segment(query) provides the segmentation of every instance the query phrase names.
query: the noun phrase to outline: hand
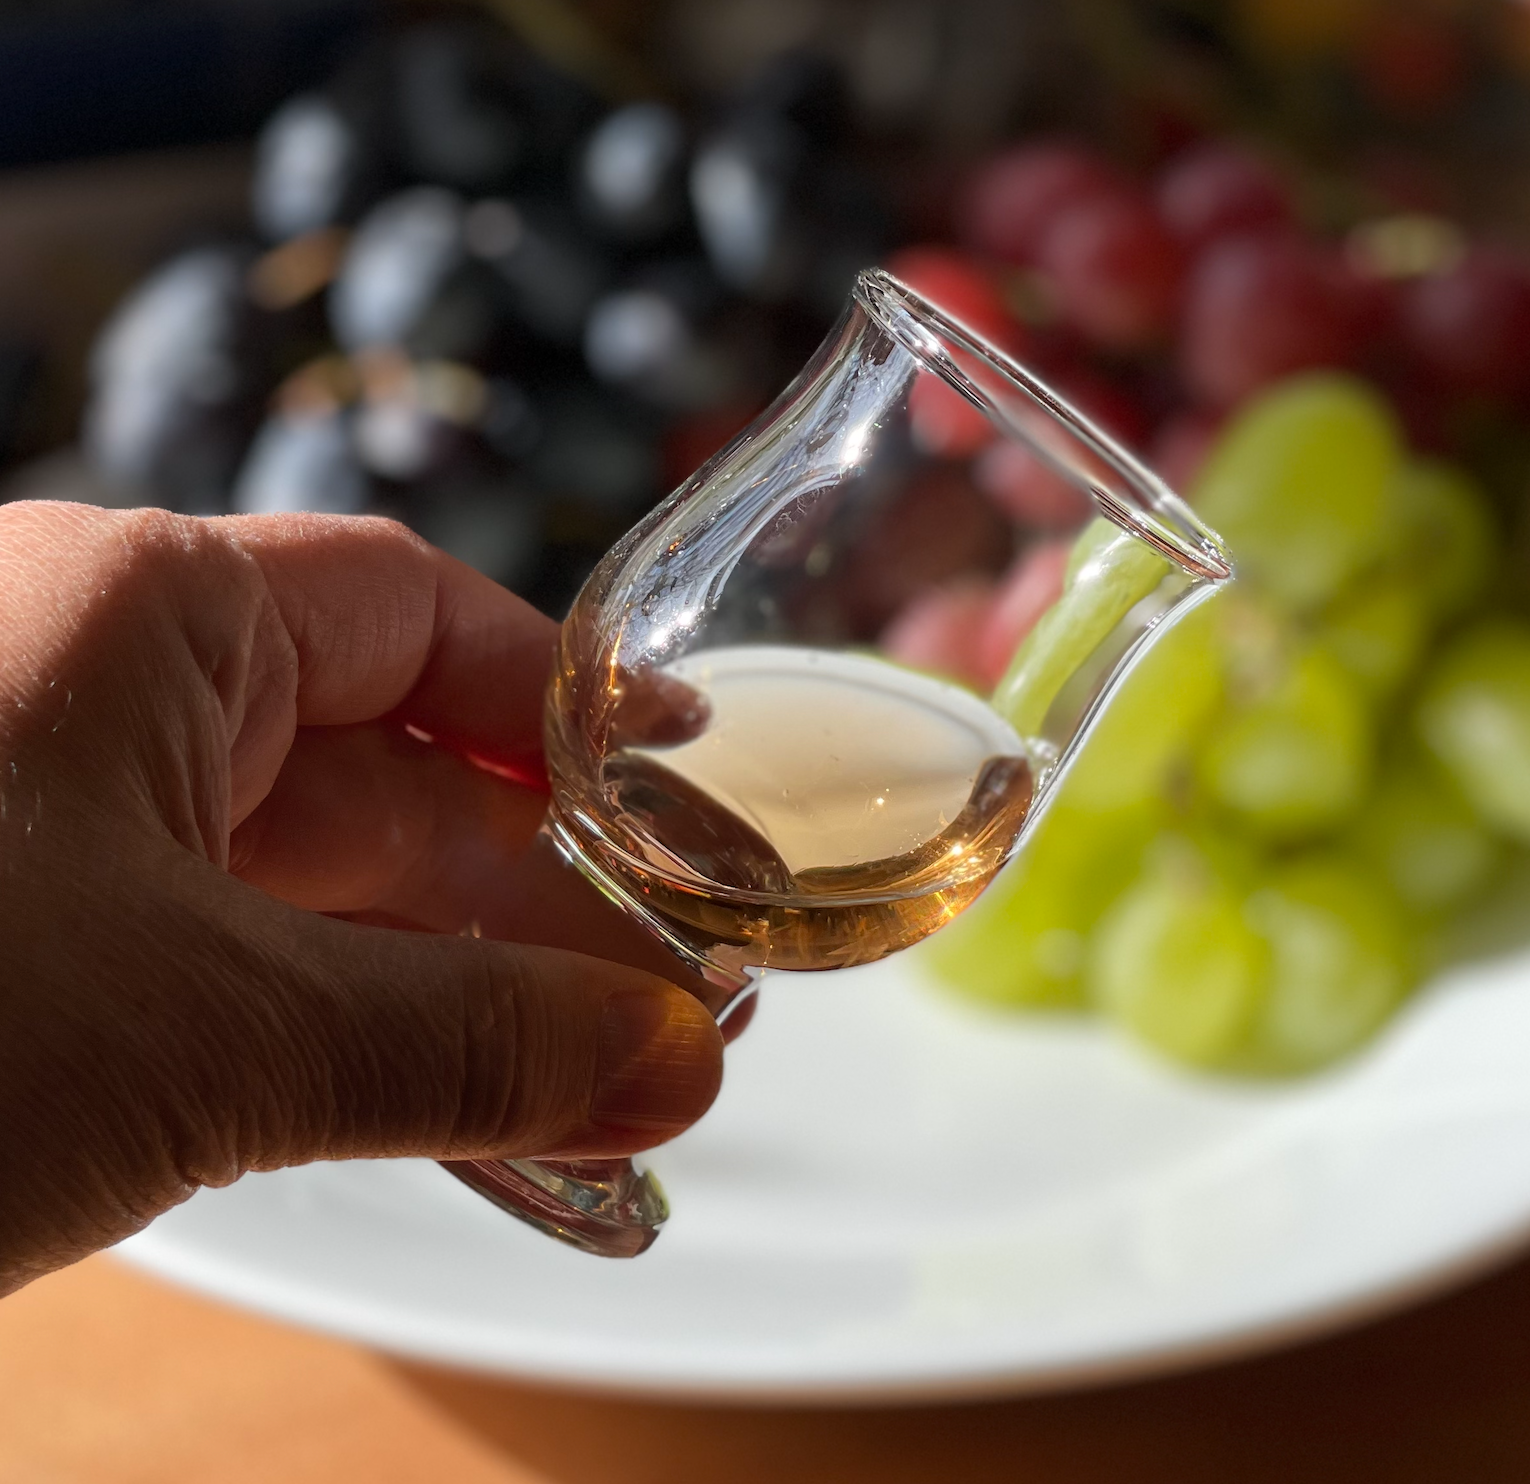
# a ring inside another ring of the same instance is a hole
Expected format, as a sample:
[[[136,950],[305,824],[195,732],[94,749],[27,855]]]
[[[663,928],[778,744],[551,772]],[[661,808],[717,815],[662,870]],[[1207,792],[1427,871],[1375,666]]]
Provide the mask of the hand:
[[[557,626],[508,593],[387,521],[308,516],[201,520],[154,511],[108,512],[60,503],[0,507],[0,1194],[0,1293],[128,1235],[199,1187],[317,1158],[625,1155],[672,1137],[707,1109],[720,1085],[721,1037],[704,1007],[673,984],[677,965],[534,841],[546,799],[468,761],[534,759]]]

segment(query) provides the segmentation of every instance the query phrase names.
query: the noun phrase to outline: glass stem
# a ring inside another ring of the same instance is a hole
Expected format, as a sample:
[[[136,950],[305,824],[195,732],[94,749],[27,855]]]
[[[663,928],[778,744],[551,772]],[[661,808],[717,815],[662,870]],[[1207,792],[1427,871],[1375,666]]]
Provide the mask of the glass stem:
[[[476,1159],[439,1161],[447,1171],[496,1206],[546,1234],[596,1256],[635,1258],[652,1245],[669,1214],[667,1198],[653,1173],[636,1169],[630,1158],[576,1160]],[[714,992],[701,997],[721,1027],[741,1012],[758,988],[763,969],[734,969],[712,961],[685,942],[640,903],[635,903],[573,848],[551,817],[542,827],[563,858],[625,912],[637,918]]]

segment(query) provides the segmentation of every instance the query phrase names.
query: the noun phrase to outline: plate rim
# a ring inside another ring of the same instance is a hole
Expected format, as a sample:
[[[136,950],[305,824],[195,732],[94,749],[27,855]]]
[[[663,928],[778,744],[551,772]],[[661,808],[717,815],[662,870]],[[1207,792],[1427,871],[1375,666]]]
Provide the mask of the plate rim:
[[[268,1317],[361,1344],[400,1359],[523,1383],[674,1403],[818,1406],[937,1404],[1090,1389],[1172,1375],[1301,1345],[1426,1302],[1505,1267],[1530,1248],[1530,1173],[1500,1185],[1493,1209],[1453,1230],[1438,1230],[1358,1263],[1339,1263],[1282,1292],[1279,1286],[1167,1313],[1122,1334],[1078,1332],[1048,1353],[1003,1341],[968,1348],[896,1346],[880,1365],[869,1351],[857,1355],[762,1349],[752,1370],[737,1346],[706,1347],[671,1343],[643,1363],[632,1347],[618,1342],[610,1351],[552,1340],[548,1325],[474,1324],[452,1308],[432,1311],[430,1296],[403,1299],[321,1275],[280,1248],[272,1262],[174,1220],[155,1223],[111,1250],[118,1259],[168,1282]],[[1492,957],[1478,966],[1489,973],[1488,988],[1508,970],[1516,997],[1530,994],[1530,951]],[[1426,987],[1448,992],[1449,974]],[[345,1162],[320,1163],[308,1169],[345,1169]]]
[[[355,1304],[326,1302],[306,1283],[251,1276],[249,1270],[202,1254],[192,1258],[173,1238],[166,1241],[147,1229],[109,1251],[113,1258],[169,1283],[265,1317],[373,1349],[397,1359],[490,1378],[640,1400],[719,1405],[869,1407],[987,1401],[1096,1389],[1163,1378],[1292,1348],[1374,1322],[1442,1296],[1509,1266],[1530,1247],[1530,1196],[1523,1213],[1497,1233],[1446,1258],[1331,1298],[1322,1298],[1265,1321],[1205,1325],[1177,1340],[1139,1342],[1095,1358],[1003,1368],[980,1366],[919,1377],[781,1382],[678,1375],[642,1380],[627,1372],[543,1357],[533,1364],[466,1356],[460,1349],[397,1333],[398,1327],[346,1316]]]

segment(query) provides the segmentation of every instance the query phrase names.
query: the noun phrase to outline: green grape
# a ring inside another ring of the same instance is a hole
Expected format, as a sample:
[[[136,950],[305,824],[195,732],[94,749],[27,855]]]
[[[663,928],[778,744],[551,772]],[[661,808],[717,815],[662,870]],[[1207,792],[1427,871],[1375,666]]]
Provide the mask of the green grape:
[[[1193,610],[1156,639],[1111,697],[1062,783],[1059,799],[1079,811],[1102,812],[1142,805],[1163,795],[1173,768],[1185,758],[1219,704],[1222,687],[1222,597],[1216,597]]]
[[[1372,770],[1373,739],[1371,721],[1345,670],[1320,648],[1312,648],[1294,657],[1276,682],[1255,699],[1230,709],[1214,724],[1197,760],[1197,778],[1206,796],[1255,838],[1277,843],[1295,843],[1334,828],[1355,812],[1365,796]]]
[[[1075,539],[1065,569],[1064,588],[1071,588],[1077,580],[1081,568],[1094,556],[1117,539],[1122,533],[1122,528],[1105,516],[1096,516],[1083,528]]]
[[[1064,590],[1056,603],[1044,613],[1017,651],[1009,669],[993,693],[990,704],[1023,737],[1041,736],[1046,715],[1061,690],[1136,604],[1153,591],[1170,570],[1170,562],[1135,537],[1101,519],[1091,524],[1080,537],[1078,561],[1071,562]]]
[[[970,998],[1001,1005],[1059,1009],[1084,1007],[1081,973],[1087,935],[1100,915],[1137,872],[1143,848],[1157,827],[1160,812],[1153,806],[1119,811],[1110,815],[1077,813],[1061,796],[1040,822],[1016,861],[976,904],[919,950],[933,975]]]
[[[1383,886],[1355,862],[1330,853],[1289,862],[1248,898],[1243,915],[1268,945],[1269,982],[1247,1044],[1232,1060],[1244,1070],[1280,1073],[1308,1071],[1341,1057],[1369,1039],[1400,1003],[1414,984],[1413,953],[1400,909]]]
[[[1104,1012],[1149,1045],[1175,1060],[1203,1066],[1220,1064],[1241,1045],[1260,1010],[1267,970],[1267,946],[1244,919],[1241,875],[1213,852],[1175,837],[1164,837],[1154,849],[1148,870],[1110,909],[1092,935],[1086,973],[1089,993]]]
[[[1442,461],[1424,460],[1408,464],[1399,471],[1393,487],[1393,505],[1397,513],[1398,564],[1432,616],[1439,620],[1454,618],[1483,602],[1492,580],[1498,542],[1486,496],[1465,472]]]
[[[1522,843],[1530,843],[1530,628],[1509,619],[1485,622],[1459,637],[1441,656],[1425,682],[1415,716],[1419,734],[1490,827]]]
[[[1424,759],[1409,756],[1391,759],[1352,828],[1348,843],[1358,857],[1375,870],[1405,904],[1428,915],[1443,912],[1478,896],[1492,881],[1503,855],[1500,847],[1446,777]]]
[[[1387,493],[1399,465],[1399,443],[1394,420],[1384,399],[1360,380],[1337,373],[1315,373],[1289,379],[1247,403],[1213,449],[1195,485],[1194,505],[1225,538],[1241,573],[1290,610],[1305,612],[1321,606],[1382,553],[1387,537]]]
[[[1330,605],[1317,629],[1317,641],[1372,698],[1381,699],[1393,694],[1414,670],[1428,640],[1431,615],[1418,584],[1401,575],[1383,572],[1373,575],[1345,591]]]

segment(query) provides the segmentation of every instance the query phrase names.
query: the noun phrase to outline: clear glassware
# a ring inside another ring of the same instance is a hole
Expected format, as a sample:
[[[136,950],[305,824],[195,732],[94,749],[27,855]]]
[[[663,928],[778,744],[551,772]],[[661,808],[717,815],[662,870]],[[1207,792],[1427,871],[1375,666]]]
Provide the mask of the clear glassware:
[[[925,938],[969,903],[1016,852],[1112,691],[1153,638],[1232,575],[1220,542],[1155,474],[1039,379],[888,274],[862,272],[845,313],[807,367],[767,411],[621,540],[593,573],[565,622],[545,726],[553,798],[546,827],[567,859],[706,980],[720,1021],[736,1011],[767,967],[804,971],[870,962]],[[600,1255],[632,1256],[649,1246],[668,1211],[656,1181],[621,1161],[460,1161],[451,1170],[500,1205],[549,1233]],[[955,682],[918,664],[968,627],[966,652],[1009,650],[1029,619],[1035,621],[1006,671]],[[931,454],[978,449],[966,468]]]

